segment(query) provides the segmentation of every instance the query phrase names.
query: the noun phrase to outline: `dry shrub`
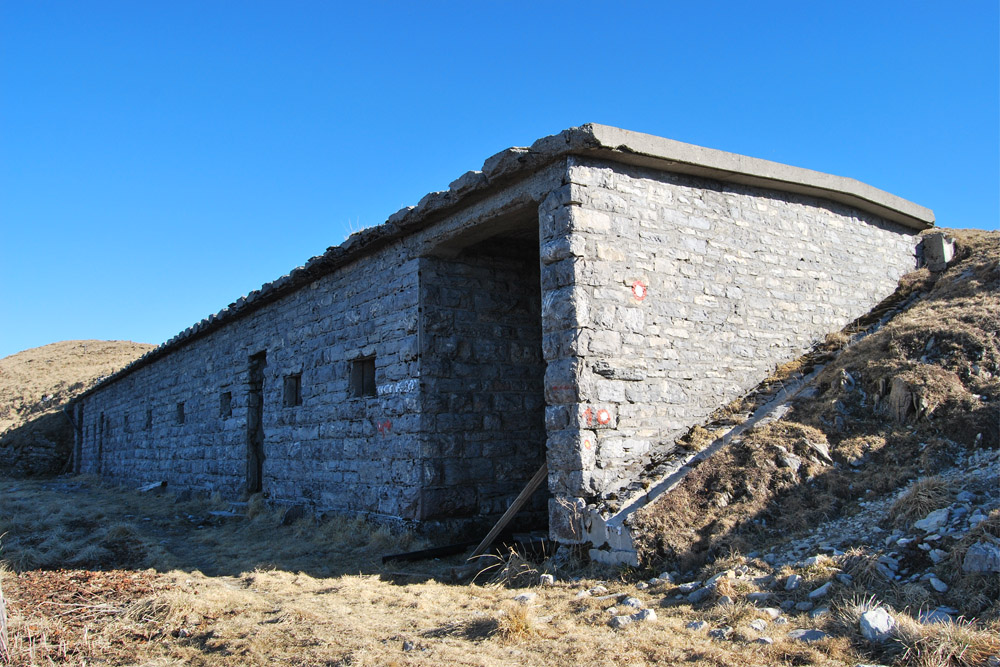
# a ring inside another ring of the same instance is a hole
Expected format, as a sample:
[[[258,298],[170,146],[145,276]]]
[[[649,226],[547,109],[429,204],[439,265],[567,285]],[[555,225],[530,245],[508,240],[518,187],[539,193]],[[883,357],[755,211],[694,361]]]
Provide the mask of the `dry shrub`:
[[[824,341],[824,347],[831,350],[838,350],[844,347],[849,343],[851,338],[850,334],[845,331],[838,331],[827,335]]]
[[[913,610],[918,610],[929,607],[933,601],[933,596],[926,587],[917,583],[908,583],[899,587],[896,599],[901,606],[913,613]]]
[[[514,602],[509,602],[496,618],[496,626],[493,634],[504,642],[514,642],[529,639],[537,634],[534,615],[530,606]]]
[[[485,571],[489,573],[488,584],[495,587],[517,588],[530,586],[538,582],[539,570],[537,565],[522,556],[513,548],[509,548],[509,552],[503,556],[494,556],[484,559],[492,558],[496,561],[486,566]]]
[[[886,438],[880,434],[866,434],[860,436],[845,438],[831,448],[831,453],[835,459],[840,459],[849,462],[860,459],[871,453],[877,452],[886,446],[887,442]]]
[[[715,605],[708,611],[707,616],[719,625],[727,625],[734,628],[747,624],[755,619],[766,616],[754,605],[744,600],[735,600],[729,604]]]
[[[678,444],[689,450],[696,452],[702,451],[714,442],[716,435],[699,424],[690,429],[688,433],[677,440]]]
[[[923,625],[912,620],[903,618],[896,628],[896,641],[904,648],[899,660],[901,664],[914,667],[980,667],[986,665],[991,657],[1000,654],[1000,638],[997,633],[998,628],[980,628],[971,622],[960,620],[955,622]]]
[[[915,521],[923,519],[931,512],[946,506],[951,496],[951,491],[949,483],[940,477],[934,476],[919,479],[915,482],[894,502],[889,511],[888,517],[894,526],[902,528],[910,528]]]

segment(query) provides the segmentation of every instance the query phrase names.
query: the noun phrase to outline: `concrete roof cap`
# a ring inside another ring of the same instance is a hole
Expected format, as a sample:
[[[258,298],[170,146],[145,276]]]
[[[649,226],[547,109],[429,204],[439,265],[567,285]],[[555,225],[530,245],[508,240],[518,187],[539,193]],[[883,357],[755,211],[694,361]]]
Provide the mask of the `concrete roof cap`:
[[[570,153],[600,153],[618,161],[643,165],[668,171],[689,174],[731,182],[814,196],[847,204],[917,230],[933,226],[935,218],[932,210],[857,180],[775,162],[703,147],[656,136],[598,124],[587,124],[538,141],[532,146],[550,148],[564,140]]]

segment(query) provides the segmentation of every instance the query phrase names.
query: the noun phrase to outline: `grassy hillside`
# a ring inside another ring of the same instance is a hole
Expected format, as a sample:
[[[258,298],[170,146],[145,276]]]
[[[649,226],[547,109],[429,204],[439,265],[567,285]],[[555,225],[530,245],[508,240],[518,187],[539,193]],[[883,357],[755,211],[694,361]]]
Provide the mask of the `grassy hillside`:
[[[97,380],[118,370],[154,347],[153,345],[123,341],[65,341],[34,348],[0,359],[0,469],[10,473],[42,474],[58,472],[66,465],[71,447],[72,432],[69,423],[60,410],[69,400],[94,384]]]

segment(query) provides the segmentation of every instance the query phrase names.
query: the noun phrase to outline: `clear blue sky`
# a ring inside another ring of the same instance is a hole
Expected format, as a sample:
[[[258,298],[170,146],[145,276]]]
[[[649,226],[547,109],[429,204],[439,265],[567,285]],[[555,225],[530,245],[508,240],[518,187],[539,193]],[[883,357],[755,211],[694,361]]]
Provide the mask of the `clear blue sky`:
[[[498,150],[587,122],[598,122],[859,179],[934,209],[941,226],[996,228],[998,221],[998,81],[998,3],[994,0],[957,2],[555,2],[505,3],[240,1],[42,2],[7,0],[0,4],[0,356],[63,339],[127,339],[157,343],[345,239],[351,230],[380,223],[397,209],[439,189]]]

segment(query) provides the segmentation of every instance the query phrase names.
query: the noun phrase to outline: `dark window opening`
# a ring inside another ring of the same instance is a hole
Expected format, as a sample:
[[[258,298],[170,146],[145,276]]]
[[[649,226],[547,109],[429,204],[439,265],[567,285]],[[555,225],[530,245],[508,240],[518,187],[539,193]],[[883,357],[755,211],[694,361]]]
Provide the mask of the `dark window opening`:
[[[123,417],[123,430],[127,431],[129,426],[129,413],[126,412]]]
[[[219,416],[222,418],[227,418],[232,416],[232,393],[228,391],[220,393],[220,399]]]
[[[178,424],[185,424],[185,406],[184,402],[177,403],[176,415],[176,419]]]
[[[355,397],[362,397],[377,396],[377,391],[375,381],[375,356],[359,359],[352,361],[351,374],[351,395]]]
[[[302,405],[301,383],[301,374],[293,374],[284,377],[284,384],[283,403],[285,407],[291,407]]]
[[[146,416],[144,426],[144,430],[150,430],[152,426],[153,418],[153,413],[152,409],[146,409]]]

